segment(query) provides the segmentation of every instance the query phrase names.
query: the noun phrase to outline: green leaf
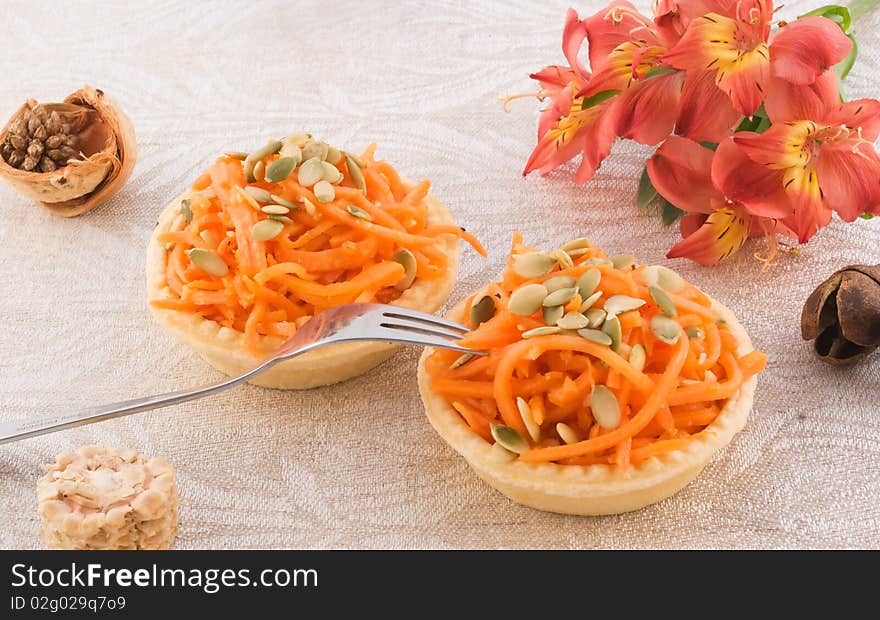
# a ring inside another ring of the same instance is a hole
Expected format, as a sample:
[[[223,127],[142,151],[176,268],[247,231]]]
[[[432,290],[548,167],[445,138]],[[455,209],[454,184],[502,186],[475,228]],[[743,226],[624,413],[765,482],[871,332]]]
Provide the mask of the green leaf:
[[[710,142],[706,141],[702,141],[698,143],[703,147],[709,149],[713,151],[716,151],[719,145],[718,143]]]
[[[765,110],[763,104],[755,111],[752,117],[744,117],[736,129],[735,132],[746,131],[762,133],[768,129],[771,123]]]
[[[661,197],[662,209],[662,220],[664,225],[668,226],[672,224],[680,218],[684,212],[664,198]]]
[[[845,80],[854,65],[858,55],[858,46],[854,34],[849,34],[847,35],[853,43],[852,49],[848,56],[834,67],[834,69],[840,81]]]
[[[677,72],[678,70],[673,68],[667,67],[654,67],[648,71],[645,75],[644,79],[648,79],[655,76],[660,75],[668,74]]]
[[[613,97],[621,92],[620,90],[605,90],[596,93],[589,97],[584,98],[582,105],[582,109],[587,109],[595,106]]]
[[[849,11],[852,21],[856,21],[868,11],[874,8],[878,4],[878,0],[851,0],[848,4]]]
[[[826,5],[813,10],[807,13],[798,16],[798,19],[811,16],[818,16],[830,19],[839,25],[844,32],[848,33],[852,23],[851,15],[849,10],[846,6],[836,5]]]
[[[658,194],[656,189],[653,185],[649,176],[647,166],[642,171],[639,183],[636,203],[639,210],[644,212],[652,203],[657,198]]]
[[[875,217],[874,214],[869,213],[865,213],[861,215],[860,216],[861,219],[869,220],[874,218]]]

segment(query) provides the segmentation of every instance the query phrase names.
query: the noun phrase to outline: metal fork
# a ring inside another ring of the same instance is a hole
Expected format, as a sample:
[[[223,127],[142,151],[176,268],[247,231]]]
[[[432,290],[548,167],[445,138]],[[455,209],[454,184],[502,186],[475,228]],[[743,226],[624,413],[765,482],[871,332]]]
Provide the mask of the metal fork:
[[[139,412],[186,402],[227,390],[252,378],[278,363],[326,345],[345,342],[368,341],[395,342],[430,346],[480,355],[484,354],[461,346],[453,342],[469,331],[467,327],[429,314],[396,306],[377,304],[349,304],[330,309],[317,315],[305,324],[268,359],[253,369],[241,375],[212,385],[110,404],[39,420],[0,424],[0,444],[111,419]]]

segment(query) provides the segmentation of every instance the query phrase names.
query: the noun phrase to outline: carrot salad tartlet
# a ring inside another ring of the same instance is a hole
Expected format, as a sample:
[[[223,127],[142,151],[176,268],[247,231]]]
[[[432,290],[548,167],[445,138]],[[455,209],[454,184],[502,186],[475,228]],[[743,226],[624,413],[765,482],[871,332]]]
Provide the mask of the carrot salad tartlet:
[[[766,356],[753,348],[748,336],[729,310],[665,267],[638,265],[630,254],[609,258],[586,239],[577,239],[550,253],[525,247],[517,234],[502,281],[491,284],[452,310],[451,317],[474,328],[460,343],[488,354],[481,356],[427,348],[420,361],[419,386],[431,424],[484,480],[518,503],[549,511],[585,515],[618,513],[637,509],[672,495],[697,476],[710,459],[744,426],[752,403],[757,373],[764,368]]]
[[[429,181],[409,185],[390,164],[374,159],[375,145],[359,156],[344,152],[303,133],[271,142],[250,153],[227,152],[163,211],[150,241],[147,262],[149,301],[154,316],[178,339],[191,346],[214,367],[232,376],[246,371],[275,350],[311,317],[330,307],[353,302],[390,303],[429,312],[437,310],[451,291],[458,269],[458,240],[465,239],[482,254],[480,243],[456,225],[447,209],[429,193]],[[391,356],[396,346],[388,343],[347,343],[319,349],[276,365],[251,382],[266,387],[301,389],[342,381],[368,370]]]

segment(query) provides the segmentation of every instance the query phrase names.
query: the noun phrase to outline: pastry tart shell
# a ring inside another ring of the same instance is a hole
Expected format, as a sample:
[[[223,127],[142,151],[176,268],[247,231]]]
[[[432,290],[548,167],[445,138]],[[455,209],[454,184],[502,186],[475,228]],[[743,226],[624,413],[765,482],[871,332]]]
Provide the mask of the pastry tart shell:
[[[498,462],[491,444],[472,431],[445,398],[431,389],[425,363],[433,349],[428,348],[421,355],[418,370],[418,384],[428,418],[432,426],[451,447],[463,456],[480,478],[515,502],[544,511],[576,515],[606,515],[634,511],[674,495],[697,476],[717,452],[724,448],[745,424],[752,405],[757,378],[752,377],[728,401],[715,421],[707,427],[702,437],[691,441],[687,448],[651,458],[623,472],[613,465],[563,465],[552,463],[529,463],[516,459],[509,462]],[[712,307],[726,323],[739,342],[738,356],[754,350],[748,335],[729,309],[712,299]],[[463,320],[465,305],[459,304],[448,315],[453,320]]]
[[[341,382],[366,372],[391,357],[399,345],[379,342],[332,344],[277,364],[248,382],[264,387],[282,389],[306,389]],[[191,347],[214,368],[230,376],[240,375],[254,367],[260,362],[245,349],[245,334],[194,314],[150,305],[150,310],[158,322],[179,341]],[[459,258],[458,239],[451,235],[445,235],[437,238],[437,246],[448,257],[448,271],[443,277],[432,280],[417,279],[393,304],[432,313],[442,306],[454,286],[457,274]],[[149,300],[171,298],[166,278],[167,252],[158,238],[160,234],[174,229],[180,223],[179,202],[189,196],[187,191],[173,200],[163,211],[151,236],[147,252],[146,271]],[[428,221],[433,224],[455,224],[452,216],[442,203],[430,194],[425,200],[428,207]],[[281,337],[263,336],[259,343],[267,356],[285,342]]]

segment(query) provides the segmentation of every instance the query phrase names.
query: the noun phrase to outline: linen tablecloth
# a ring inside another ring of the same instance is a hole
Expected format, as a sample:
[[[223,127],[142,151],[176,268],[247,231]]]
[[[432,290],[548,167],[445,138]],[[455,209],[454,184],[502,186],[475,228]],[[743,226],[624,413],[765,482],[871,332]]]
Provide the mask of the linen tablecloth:
[[[831,224],[796,255],[782,254],[765,273],[749,246],[734,259],[712,269],[663,257],[679,232],[637,212],[633,201],[641,165],[652,149],[620,141],[594,180],[582,187],[571,183],[571,167],[542,178],[519,174],[535,140],[537,101],[523,99],[504,112],[497,98],[534,89],[527,74],[562,59],[560,41],[567,1],[481,0],[475,2],[267,1],[194,3],[32,2],[3,0],[4,50],[0,57],[0,117],[4,120],[28,97],[55,102],[86,83],[105,90],[128,112],[136,128],[140,155],[128,185],[107,203],[83,217],[65,221],[0,185],[0,420],[22,419],[211,382],[222,378],[189,349],[173,341],[150,317],[145,298],[144,260],[146,243],[159,211],[224,149],[248,150],[271,137],[304,130],[352,151],[377,141],[378,153],[413,179],[431,178],[435,193],[490,250],[485,260],[465,248],[452,302],[500,274],[513,230],[521,230],[529,244],[551,248],[570,238],[586,235],[611,253],[633,252],[644,262],[670,265],[734,310],[769,359],[748,425],[690,486],[669,500],[627,515],[581,518],[543,513],[514,504],[480,481],[428,425],[416,388],[417,349],[408,348],[374,371],[344,384],[306,392],[275,391],[246,386],[219,397],[0,446],[0,548],[40,548],[34,487],[42,465],[59,453],[91,442],[126,447],[166,458],[177,468],[181,500],[178,548],[700,548],[879,547],[880,538],[880,356],[849,370],[819,364],[798,334],[801,304],[815,285],[843,264],[880,262],[880,220]],[[846,86],[850,97],[880,96],[880,10],[857,22],[861,56]],[[781,15],[790,18],[823,2],[788,1]],[[584,17],[605,3],[580,0],[575,6]]]

